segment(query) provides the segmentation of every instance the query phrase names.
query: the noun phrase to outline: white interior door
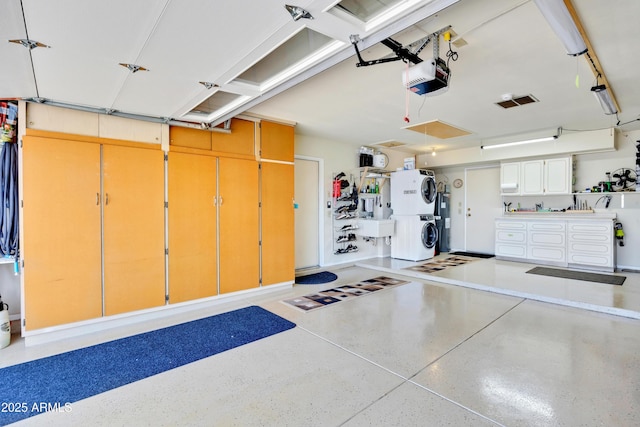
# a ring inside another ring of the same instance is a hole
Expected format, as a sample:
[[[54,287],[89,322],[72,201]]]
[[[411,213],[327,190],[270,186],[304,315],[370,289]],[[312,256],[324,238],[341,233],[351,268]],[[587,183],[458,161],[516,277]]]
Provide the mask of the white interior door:
[[[319,266],[319,162],[314,160],[296,158],[294,163],[295,167],[295,201],[298,207],[294,210],[295,224],[295,269]]]
[[[502,209],[502,200],[500,194],[500,166],[466,170],[465,213],[465,251],[489,254],[493,254],[495,249],[495,218],[501,215]]]

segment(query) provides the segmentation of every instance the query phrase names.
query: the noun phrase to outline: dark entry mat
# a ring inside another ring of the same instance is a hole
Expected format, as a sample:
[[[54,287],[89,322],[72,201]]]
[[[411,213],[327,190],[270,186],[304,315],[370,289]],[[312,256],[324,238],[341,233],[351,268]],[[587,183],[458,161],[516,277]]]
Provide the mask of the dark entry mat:
[[[333,273],[325,271],[320,272],[308,275],[296,277],[295,282],[297,284],[305,285],[318,284],[328,283],[337,280],[337,275]]]
[[[593,273],[561,269],[541,267],[536,267],[526,272],[527,273],[562,278],[585,281],[614,285],[622,285],[627,277],[625,276],[619,276],[604,274]]]
[[[495,255],[472,252],[457,251],[455,252],[450,252],[449,255],[466,256],[480,258],[485,258],[485,259],[495,257],[493,256]]]

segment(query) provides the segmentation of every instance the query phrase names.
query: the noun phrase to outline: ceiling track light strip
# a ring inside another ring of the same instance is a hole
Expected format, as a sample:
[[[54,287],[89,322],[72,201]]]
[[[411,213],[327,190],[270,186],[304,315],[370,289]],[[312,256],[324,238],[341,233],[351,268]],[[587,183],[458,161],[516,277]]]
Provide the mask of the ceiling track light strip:
[[[528,144],[542,142],[557,140],[561,134],[563,128],[558,128],[557,134],[552,136],[523,140],[518,141],[492,145],[485,146],[485,145],[479,146],[483,150],[509,147]]]

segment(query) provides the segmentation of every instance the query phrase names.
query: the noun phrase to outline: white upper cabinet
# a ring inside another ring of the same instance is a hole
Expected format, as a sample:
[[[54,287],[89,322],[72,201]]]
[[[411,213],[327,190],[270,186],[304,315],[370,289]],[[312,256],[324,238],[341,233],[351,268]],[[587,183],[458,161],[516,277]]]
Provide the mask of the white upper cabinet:
[[[535,160],[533,161],[526,161],[521,163],[522,175],[522,188],[521,195],[539,195],[544,194],[544,160]]]
[[[520,162],[513,162],[509,163],[501,163],[501,194],[505,195],[512,194],[519,194],[521,190],[520,187]]]
[[[570,157],[545,160],[544,177],[545,194],[570,194],[572,191],[572,163]]]
[[[553,195],[572,194],[572,189],[573,165],[571,157],[564,157],[560,158],[545,159],[517,162],[501,163],[501,195]]]

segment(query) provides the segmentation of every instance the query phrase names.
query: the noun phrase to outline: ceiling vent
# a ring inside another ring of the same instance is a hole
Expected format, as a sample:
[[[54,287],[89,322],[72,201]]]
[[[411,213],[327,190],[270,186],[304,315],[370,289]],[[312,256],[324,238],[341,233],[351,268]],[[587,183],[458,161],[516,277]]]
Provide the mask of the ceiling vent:
[[[540,101],[531,95],[527,95],[523,96],[514,98],[509,96],[503,96],[503,101],[495,103],[499,106],[505,109],[524,105],[532,103],[539,102]]]

